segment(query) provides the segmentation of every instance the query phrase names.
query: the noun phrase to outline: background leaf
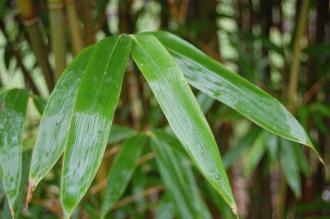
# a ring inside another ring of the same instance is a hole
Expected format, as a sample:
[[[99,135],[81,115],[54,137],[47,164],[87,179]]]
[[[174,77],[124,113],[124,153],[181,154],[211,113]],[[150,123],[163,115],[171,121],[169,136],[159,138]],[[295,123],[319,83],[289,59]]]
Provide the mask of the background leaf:
[[[162,178],[170,198],[174,204],[174,209],[176,209],[177,215],[178,217],[183,219],[188,218],[198,218],[202,219],[212,218],[205,204],[201,198],[191,169],[190,164],[186,158],[178,151],[174,151],[164,140],[157,136],[152,138],[151,144],[155,152],[157,164]]]
[[[144,145],[146,141],[146,137],[141,134],[140,135],[136,135],[128,139],[124,142],[122,147],[119,153],[117,154],[109,172],[107,179],[107,185],[104,199],[102,205],[101,218],[105,218],[106,215],[109,211],[115,202],[121,197],[125,190],[129,182],[137,164],[136,163],[141,154]]]
[[[119,143],[119,142],[131,137],[135,135],[136,133],[136,131],[128,127],[117,125],[113,124],[115,125],[112,125],[108,141],[109,144],[115,144]]]
[[[280,162],[281,168],[287,180],[288,184],[298,199],[301,195],[301,185],[299,169],[299,164],[295,153],[294,148],[298,145],[292,145],[292,143],[282,139],[281,142],[280,153],[281,151]]]

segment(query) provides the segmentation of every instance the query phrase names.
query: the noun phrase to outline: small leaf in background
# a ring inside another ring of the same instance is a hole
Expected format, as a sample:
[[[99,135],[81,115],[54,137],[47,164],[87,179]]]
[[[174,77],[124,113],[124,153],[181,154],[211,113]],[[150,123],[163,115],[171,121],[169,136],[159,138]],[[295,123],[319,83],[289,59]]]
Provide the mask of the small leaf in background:
[[[265,132],[266,131],[261,131],[256,138],[248,153],[244,171],[246,176],[250,176],[253,173],[257,166],[263,155],[266,151]]]
[[[268,155],[270,159],[271,164],[275,164],[277,162],[277,158],[279,147],[279,137],[272,134],[268,132],[266,132],[265,135],[265,140],[267,147]]]
[[[69,217],[87,191],[96,173],[101,162],[108,139],[113,118],[118,102],[119,98],[126,66],[131,48],[131,38],[125,35],[121,35],[105,39],[96,44],[86,68],[78,90],[77,97],[72,114],[64,158],[62,173],[61,190],[61,200],[65,218]]]
[[[136,133],[136,131],[128,127],[117,125],[113,124],[111,128],[109,137],[108,142],[110,144],[116,144],[122,141],[135,135]]]
[[[197,97],[196,98],[204,114],[206,114],[210,109],[215,101],[214,100],[214,99],[205,94],[201,92],[197,95]]]
[[[132,52],[132,56],[138,67],[147,81],[154,95],[165,115],[172,129],[194,162],[201,172],[215,189],[222,195],[230,207],[236,212],[237,210],[227,175],[223,166],[219,151],[213,135],[207,122],[189,86],[182,73],[170,55],[164,47],[154,36],[144,34],[132,36],[134,42]]]
[[[281,139],[280,156],[280,161],[281,169],[285,176],[287,180],[287,182],[289,186],[292,190],[297,198],[301,197],[301,181],[300,177],[298,160],[299,158],[295,156],[294,147],[297,145],[293,145],[291,142]]]
[[[13,89],[6,92],[5,95],[0,103],[0,159],[1,179],[6,196],[8,200],[12,216],[14,215],[14,210],[15,202],[20,192],[22,173],[22,135],[26,116],[28,99],[29,95],[27,91],[20,89]]]
[[[223,162],[225,167],[228,168],[238,159],[239,159],[244,151],[252,145],[256,138],[259,134],[260,133],[260,129],[256,128],[254,129],[252,129],[248,132],[242,137],[238,139],[237,143],[230,148],[226,154],[224,154],[223,158]]]
[[[164,183],[169,196],[173,203],[179,218],[184,219],[188,218],[203,219],[212,218],[209,211],[200,196],[196,182],[191,168],[190,163],[179,151],[175,151],[162,139],[157,136],[152,137],[151,144],[155,152],[156,160],[162,179]]]
[[[309,137],[303,128],[287,109],[276,99],[250,82],[226,68],[222,65],[209,57],[191,44],[176,36],[170,33],[164,32],[151,33],[159,39],[173,56],[182,71],[191,85],[214,98],[227,105],[261,127],[279,136],[295,142],[303,144],[309,147],[318,154]]]
[[[217,193],[215,191],[213,187],[207,183],[205,183],[206,189],[206,193],[207,197],[211,197],[210,198],[213,202],[221,214],[222,216],[222,218],[228,219],[232,219],[236,218],[222,197]]]
[[[33,98],[33,102],[40,115],[42,115],[45,109],[47,102],[48,101],[44,98],[39,96],[34,96]]]
[[[72,110],[76,97],[77,89],[78,89],[82,75],[89,60],[93,47],[89,47],[83,51],[75,59],[65,70],[49,98],[42,116],[38,133],[32,156],[30,174],[30,189],[33,189],[55,164],[63,152],[67,135]],[[38,100],[35,104],[40,111],[42,106],[38,106]]]
[[[169,194],[166,192],[165,192],[160,200],[159,204],[157,208],[155,219],[173,219],[175,216],[174,211],[174,207],[173,203],[169,197]]]
[[[12,52],[9,45],[10,44],[6,44],[4,51],[3,58],[4,59],[3,62],[6,69],[9,70],[10,65],[12,56],[11,52],[12,54]]]
[[[111,166],[108,176],[107,181],[107,185],[104,199],[102,205],[101,218],[105,218],[106,214],[108,213],[115,202],[121,197],[125,190],[131,178],[137,164],[137,161],[141,154],[142,150],[147,138],[141,134],[132,137],[128,139],[124,142],[122,147],[120,151],[116,156]]]
[[[297,144],[293,144],[292,147],[293,147],[294,155],[295,156],[298,163],[299,168],[302,173],[306,176],[309,176],[311,173],[311,168],[309,163],[308,162],[308,158],[306,154],[302,148]]]

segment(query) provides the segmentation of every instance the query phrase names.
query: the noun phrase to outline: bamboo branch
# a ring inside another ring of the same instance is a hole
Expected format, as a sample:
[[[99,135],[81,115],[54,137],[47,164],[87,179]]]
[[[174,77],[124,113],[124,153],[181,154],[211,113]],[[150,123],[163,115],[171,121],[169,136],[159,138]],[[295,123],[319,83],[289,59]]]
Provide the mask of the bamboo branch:
[[[300,10],[299,18],[297,26],[297,30],[294,41],[294,45],[293,62],[291,67],[290,76],[289,86],[288,99],[288,109],[293,113],[296,107],[297,89],[298,85],[300,61],[301,49],[301,39],[304,33],[307,21],[309,5],[309,0],[304,0]],[[281,172],[280,179],[280,185],[278,210],[277,214],[277,218],[280,219],[285,218],[285,214],[287,194],[287,185],[284,174]]]
[[[153,194],[158,193],[164,191],[164,187],[161,185],[157,186],[155,186],[145,190],[141,192],[131,196],[129,196],[125,198],[120,200],[115,204],[114,205],[111,209],[112,210],[120,208],[126,205],[131,203],[132,202],[145,197],[150,196]]]
[[[139,82],[137,76],[133,71],[129,71],[127,76],[128,88],[128,92],[129,98],[131,105],[131,113],[133,125],[133,127],[135,130],[139,130],[141,125],[141,123],[140,125],[142,113],[141,112],[141,103],[139,97],[140,93],[139,88]]]
[[[24,22],[25,27],[31,44],[32,50],[34,51],[37,61],[39,65],[42,70],[44,76],[49,92],[51,92],[54,87],[54,80],[52,71],[49,63],[48,58],[46,47],[43,38],[42,34],[39,27],[40,23],[39,19],[36,14],[34,10],[33,5],[31,0],[17,0],[17,6],[20,12],[21,17]]]
[[[80,26],[80,22],[77,13],[76,5],[74,0],[65,0],[66,4],[66,9],[69,25],[70,33],[71,37],[71,41],[73,49],[73,54],[76,56],[84,46],[83,39],[82,41],[82,36]]]
[[[83,0],[83,19],[85,34],[85,41],[86,45],[90,45],[95,43],[95,30],[93,26],[92,15],[91,10],[92,6],[91,4],[91,0]]]
[[[294,42],[293,62],[292,63],[290,74],[289,88],[288,95],[288,107],[291,112],[294,112],[296,107],[297,89],[299,76],[300,66],[301,44],[301,40],[305,30],[307,21],[309,4],[309,0],[304,0],[300,11],[298,23],[297,30]]]
[[[66,47],[65,38],[64,27],[63,6],[63,0],[48,0],[49,19],[50,21],[51,43],[53,53],[54,53],[56,69],[55,72],[55,77],[57,81],[64,70],[66,66]]]
[[[3,20],[0,20],[0,28],[7,42],[7,44],[10,50],[11,50],[15,57],[17,64],[21,70],[24,80],[27,84],[27,85],[31,90],[34,93],[32,94],[40,95],[40,91],[38,89],[31,76],[31,75],[26,68],[22,60],[22,57],[20,51],[16,48],[14,46],[10,39],[5,27]]]

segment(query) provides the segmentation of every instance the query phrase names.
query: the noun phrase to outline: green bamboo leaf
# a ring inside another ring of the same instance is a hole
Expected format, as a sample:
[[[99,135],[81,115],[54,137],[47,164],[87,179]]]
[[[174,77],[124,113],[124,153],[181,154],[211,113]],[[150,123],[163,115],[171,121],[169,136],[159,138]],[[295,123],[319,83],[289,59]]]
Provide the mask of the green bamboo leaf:
[[[34,96],[33,98],[33,102],[37,110],[40,114],[41,115],[42,115],[45,109],[47,103],[46,99],[42,98],[44,97],[38,96]]]
[[[160,200],[159,205],[158,205],[155,217],[155,219],[171,219],[175,218],[174,211],[174,206],[169,197],[169,194],[166,192],[165,192]]]
[[[5,193],[7,197],[11,211],[12,217],[14,213],[14,205],[17,197],[20,191],[21,178],[22,174],[22,135],[26,116],[27,106],[28,99],[29,95],[27,91],[20,89],[13,89],[6,92],[0,104],[0,159],[1,179]]]
[[[210,109],[215,101],[214,99],[203,93],[201,91],[197,96],[196,98],[198,103],[200,106],[204,114],[206,114]]]
[[[41,119],[39,130],[33,152],[29,177],[30,179],[30,189],[33,189],[50,170],[52,168],[63,152],[67,135],[72,109],[76,98],[77,90],[79,86],[82,75],[89,60],[92,50],[92,46],[83,51],[75,59],[65,70],[55,88],[50,96]]]
[[[125,70],[131,47],[131,40],[126,34],[105,39],[96,44],[80,84],[70,123],[65,153],[62,173],[61,192],[61,199],[66,219],[67,219],[87,191],[94,177],[101,162],[108,138],[115,110],[118,102]]]
[[[160,136],[156,136],[152,138],[152,146],[155,152],[156,160],[162,179],[168,192],[170,197],[174,204],[178,217],[184,219],[188,218],[195,219],[208,219],[212,218],[209,211],[200,196],[195,179],[194,178],[190,163],[179,151],[174,151]]]
[[[221,214],[222,218],[229,219],[237,219],[228,206],[222,197],[217,193],[216,192],[213,187],[212,187],[207,183],[206,182],[205,188],[206,192],[206,196],[210,198]]]
[[[311,166],[309,164],[308,159],[305,153],[304,152],[303,148],[299,147],[299,145],[297,144],[293,144],[293,147],[294,155],[296,158],[300,171],[306,176],[310,176],[311,172]]]
[[[134,60],[148,82],[170,125],[176,135],[182,143],[186,150],[202,173],[206,178],[224,198],[235,213],[236,211],[236,206],[225,170],[223,166],[216,142],[208,124],[189,86],[182,73],[170,55],[161,43],[154,37],[150,35],[138,35],[132,36],[134,44],[133,43],[132,55]]]
[[[265,139],[265,131],[262,131],[258,133],[258,135],[254,141],[253,145],[252,145],[250,150],[247,155],[247,160],[245,166],[245,174],[246,176],[250,176],[253,173],[266,150],[267,149]]]
[[[250,130],[244,136],[239,138],[237,141],[237,143],[228,150],[228,152],[223,155],[223,162],[226,169],[227,169],[232,166],[233,163],[240,158],[247,148],[252,145],[256,138],[259,134],[261,130],[262,129],[256,128],[254,128]]]
[[[182,71],[191,85],[212,97],[222,102],[238,112],[256,124],[274,134],[292,141],[303,144],[309,147],[318,154],[309,137],[303,128],[287,109],[276,99],[250,82],[226,68],[222,65],[209,57],[186,41],[170,33],[164,32],[151,33],[157,37],[173,56]]]
[[[296,155],[294,149],[297,145],[292,145],[292,142],[286,141],[282,139],[281,142],[280,153],[281,151],[280,157],[280,161],[281,169],[283,172],[287,180],[289,186],[292,190],[297,198],[301,198],[301,182],[299,170],[299,162],[298,159],[301,159],[295,156]]]
[[[135,135],[136,135],[136,131],[128,127],[117,125],[113,124],[111,128],[110,135],[108,141],[109,144],[116,144]]]
[[[15,215],[14,219],[18,219],[22,218],[21,214],[25,201],[27,190],[28,179],[29,171],[30,166],[29,166],[31,159],[32,151],[30,150],[28,151],[22,151],[22,172],[20,185],[19,192],[14,205],[13,207],[14,209]]]
[[[142,150],[147,138],[141,134],[140,135],[136,135],[126,140],[123,144],[122,148],[116,157],[112,165],[108,176],[105,197],[102,204],[101,218],[104,218],[111,208],[116,201],[121,197],[125,190],[131,178],[136,166],[136,163],[141,154]]]

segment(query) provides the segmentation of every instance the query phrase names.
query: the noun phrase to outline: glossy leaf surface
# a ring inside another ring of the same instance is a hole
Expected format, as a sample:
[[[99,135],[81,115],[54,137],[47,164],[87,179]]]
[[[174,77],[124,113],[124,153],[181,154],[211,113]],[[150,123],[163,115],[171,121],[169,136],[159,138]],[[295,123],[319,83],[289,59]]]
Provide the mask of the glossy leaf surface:
[[[219,151],[213,135],[207,122],[187,82],[182,73],[171,56],[162,44],[154,37],[150,35],[143,34],[141,35],[132,36],[134,44],[133,45],[132,55],[134,60],[146,79],[156,99],[160,105],[171,127],[178,138],[182,143],[186,150],[202,173],[206,178],[223,197],[231,208],[236,212],[236,207],[235,203],[227,176],[221,160]]]
[[[16,199],[20,191],[21,178],[22,174],[22,135],[26,116],[27,106],[28,99],[29,95],[27,91],[20,89],[13,89],[6,92],[3,97],[0,103],[0,175],[4,190],[8,200],[10,208],[13,210]]]
[[[89,60],[92,51],[92,47],[86,49],[67,67],[52,93],[45,108],[40,124],[39,130],[34,148],[31,162],[30,177],[30,182],[35,186],[51,169],[62,154],[64,149],[73,106],[82,75]]]
[[[117,106],[118,102],[125,70],[131,47],[131,42],[129,36],[123,35],[105,39],[96,44],[94,48],[78,90],[77,97],[73,110],[69,130],[63,165],[61,189],[61,199],[66,218],[71,214],[78,203],[87,191],[94,177],[101,162],[108,138],[115,110]]]
[[[310,147],[316,152],[316,151],[310,139],[302,127],[292,115],[278,100],[240,76],[226,68],[222,65],[206,55],[198,49],[182,39],[170,33],[164,32],[151,33],[156,36],[174,57],[178,65],[191,85],[205,93],[227,105],[261,127],[273,133],[289,140],[303,144]]]
[[[173,203],[178,217],[182,219],[188,218],[197,219],[203,219],[212,218],[209,212],[204,203],[200,197],[196,182],[193,175],[189,161],[178,151],[174,151],[164,140],[157,137],[152,138],[152,146],[155,152],[156,160],[161,176],[166,188]]]
[[[121,197],[125,190],[131,178],[137,164],[136,163],[141,154],[142,150],[147,138],[141,134],[132,137],[128,139],[124,142],[122,147],[120,151],[116,156],[111,166],[107,181],[107,185],[104,199],[102,205],[101,218],[104,218],[111,208],[116,201]]]

